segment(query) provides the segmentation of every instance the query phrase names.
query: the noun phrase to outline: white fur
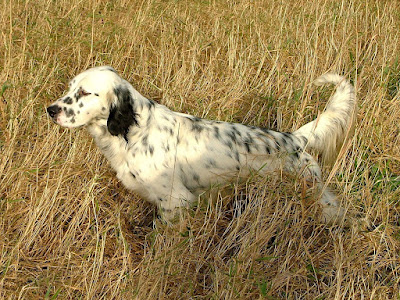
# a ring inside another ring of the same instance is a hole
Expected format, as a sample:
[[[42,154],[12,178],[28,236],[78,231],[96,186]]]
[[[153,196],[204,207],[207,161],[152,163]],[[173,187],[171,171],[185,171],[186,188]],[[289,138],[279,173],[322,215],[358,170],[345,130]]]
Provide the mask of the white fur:
[[[206,190],[214,184],[230,182],[239,176],[246,176],[251,172],[269,173],[278,170],[295,173],[316,183],[322,193],[321,201],[324,218],[328,222],[342,214],[339,204],[333,193],[323,189],[320,168],[314,158],[304,151],[311,148],[332,157],[350,129],[355,108],[354,88],[342,77],[334,74],[326,74],[317,79],[318,84],[330,83],[339,84],[336,91],[325,111],[315,120],[303,126],[292,134],[278,132],[246,125],[200,119],[190,115],[175,112],[142,96],[111,67],[97,67],[85,71],[71,80],[69,92],[50,106],[47,110],[55,123],[68,128],[86,126],[99,148],[110,162],[118,177],[126,187],[158,206],[161,215],[168,219],[174,216],[177,208],[193,203],[201,192]]]

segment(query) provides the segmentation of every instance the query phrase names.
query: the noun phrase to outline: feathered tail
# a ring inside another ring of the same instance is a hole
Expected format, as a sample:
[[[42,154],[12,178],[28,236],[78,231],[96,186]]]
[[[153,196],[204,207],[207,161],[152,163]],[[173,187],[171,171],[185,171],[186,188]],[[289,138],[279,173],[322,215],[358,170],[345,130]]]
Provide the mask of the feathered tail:
[[[337,85],[336,90],[330,101],[327,105],[325,110],[319,117],[296,130],[293,135],[302,138],[306,138],[305,144],[305,148],[309,147],[317,151],[321,154],[323,162],[328,164],[333,162],[336,158],[338,152],[348,134],[352,129],[354,121],[356,108],[356,100],[354,88],[345,78],[337,74],[328,73],[319,77],[314,83],[317,85],[323,85],[328,83]]]

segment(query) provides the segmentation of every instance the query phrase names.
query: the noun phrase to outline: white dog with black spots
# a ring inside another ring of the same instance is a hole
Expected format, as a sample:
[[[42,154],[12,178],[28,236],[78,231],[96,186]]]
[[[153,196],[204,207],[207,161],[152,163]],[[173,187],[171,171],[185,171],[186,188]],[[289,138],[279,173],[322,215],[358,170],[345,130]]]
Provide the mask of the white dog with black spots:
[[[200,194],[215,184],[224,184],[254,172],[262,174],[269,173],[279,170],[296,174],[316,184],[319,191],[324,220],[329,222],[342,217],[343,211],[336,196],[325,187],[322,181],[321,170],[316,160],[305,151],[312,149],[322,154],[325,159],[333,159],[352,126],[356,105],[356,100],[353,86],[341,76],[334,74],[326,74],[317,79],[315,83],[319,85],[329,83],[337,85],[336,90],[325,110],[318,118],[291,133],[282,133],[263,128],[234,123],[206,120],[190,115],[172,111],[166,107],[144,97],[137,91],[112,68],[107,66],[102,66],[89,69],[79,74],[69,83],[69,92],[46,109],[54,122],[63,127],[72,128],[85,126],[102,152],[110,162],[122,183],[129,189],[158,206],[160,215],[168,221],[175,216],[178,208],[194,203]]]

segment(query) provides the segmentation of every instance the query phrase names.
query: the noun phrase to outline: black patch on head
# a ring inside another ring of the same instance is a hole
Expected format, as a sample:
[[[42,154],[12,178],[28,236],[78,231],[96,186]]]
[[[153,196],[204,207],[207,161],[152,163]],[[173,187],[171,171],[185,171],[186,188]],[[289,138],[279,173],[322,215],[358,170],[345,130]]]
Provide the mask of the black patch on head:
[[[133,105],[133,98],[128,88],[123,86],[121,86],[114,89],[114,92],[117,98],[117,103],[111,106],[109,116],[107,122],[107,126],[110,133],[115,136],[122,135],[127,141],[127,135],[129,131],[130,126],[134,125],[138,126],[137,115],[134,110]]]

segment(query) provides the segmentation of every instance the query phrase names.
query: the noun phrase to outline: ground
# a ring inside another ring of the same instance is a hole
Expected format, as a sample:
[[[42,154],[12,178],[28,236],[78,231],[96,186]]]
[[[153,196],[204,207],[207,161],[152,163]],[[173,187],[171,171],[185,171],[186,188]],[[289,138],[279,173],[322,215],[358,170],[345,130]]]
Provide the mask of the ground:
[[[399,145],[400,77],[400,4],[396,1],[329,0],[181,1],[13,1],[4,1],[0,13],[1,43],[0,52],[0,297],[7,299],[290,299],[395,299],[399,297],[400,250],[400,149]],[[334,165],[326,166],[324,178],[340,196],[350,223],[331,226],[318,221],[319,210],[301,180],[289,176],[253,177],[244,183],[232,184],[229,188],[215,187],[214,192],[203,197],[197,206],[187,211],[185,220],[168,226],[156,220],[156,209],[123,187],[84,129],[65,130],[52,123],[46,115],[45,107],[64,94],[69,79],[90,66],[111,65],[144,95],[175,110],[214,120],[232,121],[284,131],[292,131],[316,117],[323,109],[333,88],[317,88],[311,84],[318,76],[329,71],[345,75],[356,87],[358,102],[357,120],[354,135],[343,147]]]

